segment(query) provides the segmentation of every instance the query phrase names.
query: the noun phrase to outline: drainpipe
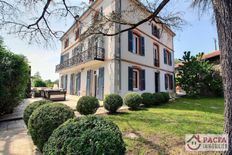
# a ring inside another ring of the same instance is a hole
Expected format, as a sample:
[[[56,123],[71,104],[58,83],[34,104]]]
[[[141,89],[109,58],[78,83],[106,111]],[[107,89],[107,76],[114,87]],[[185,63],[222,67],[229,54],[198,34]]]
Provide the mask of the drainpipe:
[[[121,92],[121,80],[122,82],[121,77],[122,73],[121,72],[121,65],[122,67],[121,62],[121,32],[119,35],[119,48],[120,46],[119,51],[119,92]],[[119,5],[120,17],[121,15],[122,8],[120,7],[122,7],[121,4],[122,6],[121,2],[123,1],[119,0]],[[119,31],[121,31],[121,26],[119,23]]]

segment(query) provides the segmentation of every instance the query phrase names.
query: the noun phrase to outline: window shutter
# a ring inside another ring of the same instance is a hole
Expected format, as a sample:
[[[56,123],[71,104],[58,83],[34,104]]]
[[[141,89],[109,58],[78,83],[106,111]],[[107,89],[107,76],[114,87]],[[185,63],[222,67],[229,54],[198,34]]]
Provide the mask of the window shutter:
[[[163,49],[164,60],[164,64],[167,64],[167,56],[166,49]]]
[[[172,54],[173,53],[169,52],[169,57],[170,55],[169,60],[169,65],[172,66]]]
[[[151,27],[152,35],[154,35],[154,25],[152,23]]]
[[[170,90],[173,90],[173,75],[169,75],[169,86]]]
[[[132,67],[128,67],[128,89],[129,91],[133,91],[133,68]]]
[[[140,51],[142,56],[145,56],[145,42],[144,37],[141,36],[140,39]]]
[[[145,70],[141,70],[140,73],[140,89],[141,91],[145,90]]]
[[[133,35],[132,31],[128,31],[128,51],[132,52],[133,50]]]
[[[168,76],[169,75],[165,74],[165,90],[169,89],[168,88]]]

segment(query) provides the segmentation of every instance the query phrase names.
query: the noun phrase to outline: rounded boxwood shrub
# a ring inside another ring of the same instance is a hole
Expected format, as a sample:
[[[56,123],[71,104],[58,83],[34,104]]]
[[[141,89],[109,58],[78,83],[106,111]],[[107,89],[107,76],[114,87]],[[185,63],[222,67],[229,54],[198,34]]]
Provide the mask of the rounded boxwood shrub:
[[[29,118],[35,109],[36,109],[42,105],[50,103],[53,103],[51,101],[47,100],[39,100],[41,101],[36,101],[28,105],[25,109],[23,114],[23,118],[26,125],[27,126],[28,126],[28,122]]]
[[[128,93],[124,98],[124,102],[129,108],[133,109],[137,109],[140,105],[142,102],[142,98],[140,94],[136,93]]]
[[[80,114],[85,115],[94,114],[96,112],[100,105],[99,106],[99,102],[97,98],[90,96],[84,96],[80,98],[77,103],[76,108],[76,109]]]
[[[60,125],[69,119],[74,117],[74,113],[72,109],[65,105],[60,103],[55,103],[53,104],[46,104],[41,106],[35,110],[34,111],[30,117],[29,120],[28,124],[29,132],[35,145],[42,151],[43,146],[50,136],[55,129]]]
[[[154,105],[158,105],[164,102],[164,97],[162,93],[154,93],[153,96],[153,103]]]
[[[122,138],[122,135],[117,125],[110,121],[104,119],[100,117],[90,116],[86,116],[88,117],[84,117],[77,119],[71,119],[66,122],[56,129],[50,137],[48,141],[45,145],[43,150],[44,155],[65,155],[78,154],[82,155],[86,154],[97,155],[121,155],[125,154],[126,149],[125,144]]]
[[[109,112],[114,113],[123,105],[123,100],[121,96],[117,94],[109,94],[111,95],[107,95],[105,98],[104,103],[104,108],[109,111]]]
[[[141,95],[142,99],[142,103],[147,107],[151,106],[153,104],[154,100],[153,98],[154,98],[153,94],[151,93],[146,92]]]
[[[165,92],[161,92],[161,93],[163,96],[163,100],[165,103],[169,101],[170,95],[169,97],[169,93]]]

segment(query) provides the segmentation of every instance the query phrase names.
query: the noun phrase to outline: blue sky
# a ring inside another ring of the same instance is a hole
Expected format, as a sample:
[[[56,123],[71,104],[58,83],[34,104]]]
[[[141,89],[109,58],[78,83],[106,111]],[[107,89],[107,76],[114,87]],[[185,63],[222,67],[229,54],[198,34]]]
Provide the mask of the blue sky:
[[[188,23],[183,26],[181,31],[175,31],[176,35],[174,40],[175,54],[175,58],[181,58],[184,51],[190,51],[194,54],[201,52],[207,53],[212,51],[215,49],[214,42],[214,38],[217,38],[217,34],[216,30],[215,23],[212,24],[211,15],[207,14],[203,16],[199,17],[198,11],[194,10],[188,6],[190,1],[177,0],[173,0],[171,4],[169,4],[168,9],[172,9],[174,11],[179,11],[183,12],[183,19]],[[41,75],[43,79],[50,79],[54,80],[58,79],[58,74],[55,73],[55,66],[59,63],[60,55],[60,42],[61,41],[57,40],[56,47],[52,48],[45,48],[41,45],[29,45],[27,42],[20,39],[15,36],[4,34],[0,34],[3,36],[5,44],[12,52],[25,55],[29,60],[32,67],[32,75],[38,71]],[[71,21],[67,21],[65,25],[59,26],[63,30],[67,30],[72,23],[72,18]]]

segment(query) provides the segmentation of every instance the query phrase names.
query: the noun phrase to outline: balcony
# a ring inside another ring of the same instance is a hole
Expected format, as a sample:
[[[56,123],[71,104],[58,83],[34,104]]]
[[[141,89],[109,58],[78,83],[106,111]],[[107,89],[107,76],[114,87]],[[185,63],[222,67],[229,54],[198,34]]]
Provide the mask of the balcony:
[[[82,52],[81,52],[67,60],[56,66],[56,72],[57,72],[64,69],[75,66],[80,65],[80,64],[95,60],[102,61],[104,61],[105,57],[105,52],[104,48],[98,47],[93,47],[91,48],[90,48]]]

